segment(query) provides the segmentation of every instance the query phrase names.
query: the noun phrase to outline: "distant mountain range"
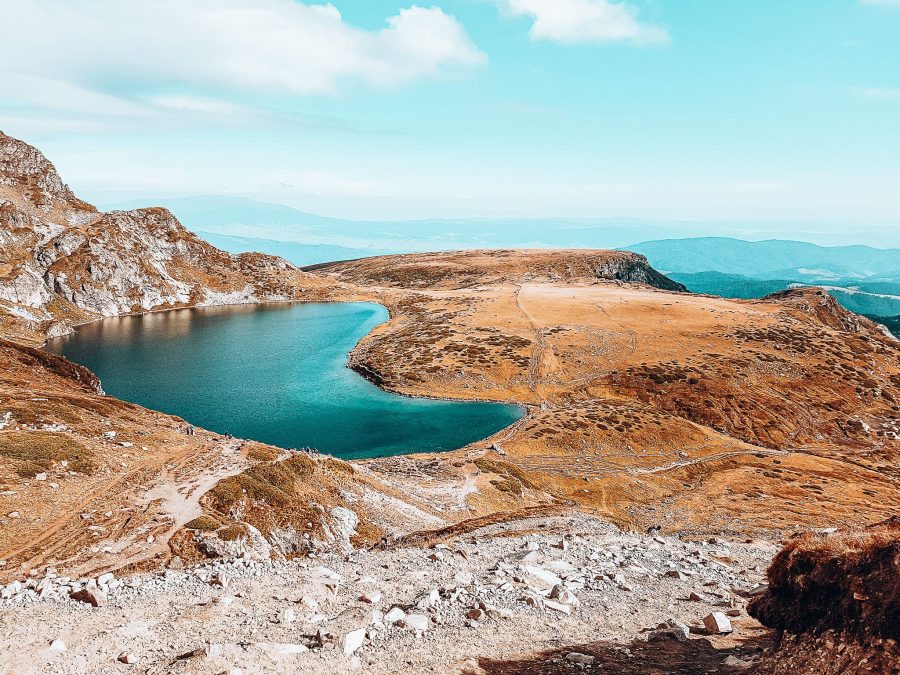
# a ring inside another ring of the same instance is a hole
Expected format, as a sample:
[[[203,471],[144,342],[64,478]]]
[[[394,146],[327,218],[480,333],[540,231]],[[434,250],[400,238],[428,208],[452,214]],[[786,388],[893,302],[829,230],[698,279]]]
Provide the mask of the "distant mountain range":
[[[651,241],[624,247],[629,250],[643,254],[659,269],[666,272],[694,273],[711,271],[753,277],[759,279],[788,279],[815,282],[825,281],[900,280],[900,249],[879,249],[866,246],[825,247],[797,241],[775,240],[753,242],[723,237],[701,237],[686,239],[670,239]]]
[[[301,211],[287,206],[238,197],[216,195],[169,199],[156,199],[104,205],[104,209],[161,206],[168,208],[191,230],[230,236],[307,244],[321,244],[368,251],[408,252],[501,247],[620,248],[643,241],[706,236],[712,233],[740,239],[760,239],[791,231],[794,237],[824,244],[839,243],[847,236],[832,226],[798,222],[662,221],[625,217],[603,218],[440,218],[413,220],[356,220],[326,217]],[[869,227],[853,229],[860,241],[876,241]],[[882,228],[885,237],[892,236],[891,244],[900,246],[900,232],[893,234]]]
[[[694,237],[714,225],[683,222],[662,225],[643,220],[624,218],[593,220],[569,219],[442,219],[399,221],[359,221],[319,216],[282,205],[229,196],[200,196],[155,201],[171,210],[184,224],[217,247],[232,253],[255,251],[280,256],[300,266],[386,254],[459,249],[513,247],[583,248],[620,248],[645,255],[654,267],[696,292],[739,298],[757,298],[796,285],[824,285],[839,302],[851,310],[890,324],[900,313],[900,249],[882,249],[866,246],[825,246],[786,240],[749,241],[731,237]],[[714,224],[717,230],[737,235],[752,228],[730,223]],[[109,205],[106,209],[145,206],[147,201]],[[768,225],[785,231],[786,224]],[[790,231],[804,234],[800,225]]]

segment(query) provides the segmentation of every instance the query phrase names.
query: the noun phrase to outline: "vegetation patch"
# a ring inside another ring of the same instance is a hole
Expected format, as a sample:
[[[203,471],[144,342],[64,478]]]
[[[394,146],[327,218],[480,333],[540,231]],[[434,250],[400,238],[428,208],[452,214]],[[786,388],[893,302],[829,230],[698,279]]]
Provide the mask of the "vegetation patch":
[[[223,525],[220,521],[213,517],[208,515],[203,515],[186,523],[184,527],[189,530],[206,531],[212,531],[217,530]]]
[[[474,461],[477,468],[481,471],[488,473],[493,473],[507,478],[507,482],[512,479],[519,483],[519,492],[516,494],[521,494],[521,488],[524,487],[531,489],[539,490],[540,488],[530,481],[525,471],[511,463],[499,460],[495,460],[485,457],[480,457]]]
[[[266,446],[257,444],[253,444],[247,451],[246,454],[247,458],[256,461],[273,461],[277,459],[280,453],[276,449]]]
[[[523,488],[522,483],[518,480],[514,479],[504,479],[500,480],[491,480],[490,483],[498,490],[502,492],[509,493],[519,496],[523,493]]]
[[[0,456],[23,463],[15,468],[18,474],[20,468],[27,473],[39,467],[41,471],[34,471],[34,474],[48,470],[56,463],[67,461],[69,470],[90,475],[96,468],[96,459],[93,453],[78,441],[63,433],[41,432],[11,432],[0,434]]]
[[[240,500],[247,499],[268,504],[275,507],[286,507],[295,496],[297,480],[312,476],[316,469],[316,462],[302,453],[296,453],[286,460],[279,462],[269,462],[256,465],[244,472],[221,481],[205,495],[205,500],[217,511],[228,513]]]
[[[234,541],[249,536],[249,530],[244,524],[236,523],[222,528],[216,532],[217,536],[224,541]]]

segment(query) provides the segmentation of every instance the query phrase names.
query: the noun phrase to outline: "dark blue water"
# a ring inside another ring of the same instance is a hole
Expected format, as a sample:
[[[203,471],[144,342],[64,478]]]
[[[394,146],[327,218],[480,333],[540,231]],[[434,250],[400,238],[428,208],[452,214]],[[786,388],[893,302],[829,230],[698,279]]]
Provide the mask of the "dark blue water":
[[[455,449],[497,432],[522,417],[522,409],[511,405],[474,402],[455,402],[408,398],[383,391],[346,367],[349,352],[363,336],[389,317],[383,306],[367,303],[314,304],[243,306],[181,310],[109,319],[83,326],[73,335],[51,341],[47,348],[93,370],[100,377],[107,394],[171,414],[208,429],[289,448],[312,447],[347,459]]]

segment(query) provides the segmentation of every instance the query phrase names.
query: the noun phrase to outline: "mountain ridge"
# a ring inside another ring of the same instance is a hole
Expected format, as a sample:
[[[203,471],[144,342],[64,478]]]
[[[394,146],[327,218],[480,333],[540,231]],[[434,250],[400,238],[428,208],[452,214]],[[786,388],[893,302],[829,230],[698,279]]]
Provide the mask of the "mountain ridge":
[[[298,299],[318,293],[315,280],[281,258],[254,253],[230,254],[219,250],[187,230],[166,208],[154,207],[103,213],[75,196],[50,163],[37,149],[0,132],[0,271],[0,301],[6,303],[7,314],[29,319],[36,329],[54,337],[70,331],[73,326],[95,318],[166,308]]]

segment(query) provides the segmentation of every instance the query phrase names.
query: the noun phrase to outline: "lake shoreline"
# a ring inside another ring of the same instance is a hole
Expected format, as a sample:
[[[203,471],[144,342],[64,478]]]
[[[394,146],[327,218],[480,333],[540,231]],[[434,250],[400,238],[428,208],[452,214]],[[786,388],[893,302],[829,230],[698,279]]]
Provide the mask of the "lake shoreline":
[[[355,461],[403,455],[451,452],[493,440],[530,415],[528,406],[518,402],[431,396],[392,391],[376,374],[359,367],[351,356],[362,340],[391,319],[390,309],[380,303],[362,299],[322,302],[272,302],[160,309],[86,322],[71,334],[49,339],[43,349],[85,366],[96,373],[114,398],[175,415],[197,427],[286,448],[311,447],[329,455]],[[178,368],[178,350],[200,349],[204,359],[216,359],[219,350],[214,346],[217,339],[227,339],[232,361],[246,361],[234,356],[235,339],[252,350],[244,365],[266,366],[274,380],[261,380],[254,394],[240,391],[243,382],[228,379],[234,364],[210,362],[214,368],[190,360]],[[268,363],[268,354],[254,354],[252,345],[269,337],[281,355],[293,349],[303,357],[286,362],[287,369]],[[317,314],[280,319],[259,313],[267,308],[330,308],[346,306],[348,313]],[[327,362],[342,351],[342,370],[379,393],[367,404],[371,395],[331,372]],[[139,322],[145,317],[172,313],[175,318],[181,310],[189,310],[180,325],[177,321],[146,325]],[[362,424],[356,438],[366,438],[372,445],[368,449],[350,441],[343,430]],[[336,408],[329,392],[317,392],[319,372],[341,402]],[[246,307],[248,311],[221,317],[199,311]],[[109,331],[105,346],[99,326],[107,319],[122,321]],[[286,398],[262,399],[268,386],[286,391]],[[311,334],[290,329],[289,321],[302,321]],[[215,398],[197,390],[197,386],[220,387]],[[91,325],[98,326],[96,336],[76,336]],[[501,427],[478,431],[497,415]],[[428,402],[448,406],[418,410],[415,404]],[[293,344],[318,337],[319,341],[296,350]],[[230,334],[250,326],[254,333],[243,336]],[[173,386],[171,399],[160,391],[163,386]],[[186,334],[199,329],[201,344]],[[174,338],[182,341],[177,347],[160,341]],[[141,350],[159,350],[154,361]],[[214,348],[203,355],[203,343],[211,341]],[[414,405],[390,403],[395,397]],[[352,325],[361,309],[361,326]],[[476,406],[499,406],[497,412]],[[263,417],[270,423],[264,428],[259,426]],[[105,368],[99,364],[101,359],[110,359]],[[204,379],[205,373],[216,374],[212,379]],[[296,434],[303,438],[299,442],[290,437]],[[384,417],[375,412],[384,406]],[[141,330],[137,340],[131,332]],[[327,419],[338,414],[330,426]],[[315,358],[327,359],[318,365]],[[469,430],[475,438],[465,438]],[[155,369],[151,376],[148,363]],[[217,337],[219,329],[227,332]]]

